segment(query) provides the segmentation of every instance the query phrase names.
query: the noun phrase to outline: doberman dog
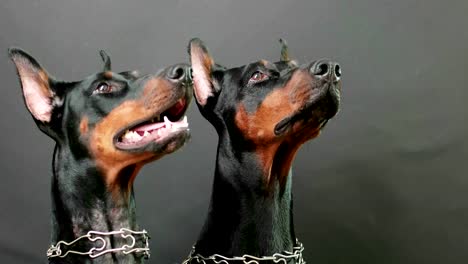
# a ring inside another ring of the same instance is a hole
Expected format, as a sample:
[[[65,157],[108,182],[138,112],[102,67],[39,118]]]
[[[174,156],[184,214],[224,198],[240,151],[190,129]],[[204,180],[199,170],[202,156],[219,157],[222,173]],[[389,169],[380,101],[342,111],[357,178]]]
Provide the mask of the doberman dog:
[[[215,128],[219,137],[213,187],[208,215],[198,240],[185,263],[225,263],[229,262],[240,263],[302,263],[302,245],[296,239],[293,223],[291,186],[291,165],[295,155],[301,145],[307,141],[317,137],[329,119],[335,116],[339,108],[341,88],[341,70],[338,64],[329,60],[320,60],[300,66],[289,58],[286,42],[282,40],[281,60],[277,62],[262,60],[244,66],[228,69],[216,64],[201,40],[193,39],[188,46],[193,74],[193,84],[196,101],[201,113]]]
[[[133,188],[133,182],[138,172],[143,165],[175,151],[183,145],[189,137],[188,123],[184,115],[192,96],[190,73],[188,65],[180,64],[168,67],[156,74],[140,75],[137,71],[112,72],[110,57],[101,50],[101,55],[105,65],[103,70],[80,81],[72,82],[59,81],[47,73],[34,58],[21,49],[11,47],[9,54],[17,68],[25,103],[39,129],[56,141],[53,158],[52,199],[52,244],[47,253],[50,263],[141,263],[149,253],[147,232],[139,230],[136,220],[136,210]]]

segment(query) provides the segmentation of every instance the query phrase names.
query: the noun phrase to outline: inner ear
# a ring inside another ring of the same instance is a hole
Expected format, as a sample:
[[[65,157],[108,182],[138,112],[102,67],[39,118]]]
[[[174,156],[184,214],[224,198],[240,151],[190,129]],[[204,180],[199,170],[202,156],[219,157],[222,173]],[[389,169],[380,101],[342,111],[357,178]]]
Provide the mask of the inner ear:
[[[13,47],[9,52],[10,57],[16,66],[18,75],[21,83],[25,103],[32,116],[37,120],[43,123],[49,123],[51,119],[54,106],[54,99],[56,96],[52,87],[53,80],[34,58],[22,50]]]
[[[215,64],[213,59],[209,53],[206,47],[200,39],[195,38],[190,41],[189,46],[189,51],[192,70],[192,74],[194,91],[195,97],[197,101],[201,106],[205,106],[207,103],[209,98],[214,96],[217,92],[218,88],[216,81],[213,77],[213,71],[219,67]]]

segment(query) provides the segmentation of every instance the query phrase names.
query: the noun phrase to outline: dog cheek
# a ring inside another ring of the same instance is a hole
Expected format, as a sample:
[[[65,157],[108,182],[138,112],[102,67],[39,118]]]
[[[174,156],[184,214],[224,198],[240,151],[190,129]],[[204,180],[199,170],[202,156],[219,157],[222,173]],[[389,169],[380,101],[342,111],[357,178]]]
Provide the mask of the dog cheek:
[[[272,139],[273,135],[270,131],[269,126],[269,118],[259,117],[260,112],[258,110],[254,113],[248,113],[245,108],[244,104],[241,104],[238,108],[236,112],[235,119],[235,123],[236,127],[240,130],[242,135],[248,140],[256,143],[263,142],[267,142]]]
[[[86,137],[88,134],[89,126],[89,122],[87,117],[86,116],[81,119],[79,127],[80,136],[82,137]]]

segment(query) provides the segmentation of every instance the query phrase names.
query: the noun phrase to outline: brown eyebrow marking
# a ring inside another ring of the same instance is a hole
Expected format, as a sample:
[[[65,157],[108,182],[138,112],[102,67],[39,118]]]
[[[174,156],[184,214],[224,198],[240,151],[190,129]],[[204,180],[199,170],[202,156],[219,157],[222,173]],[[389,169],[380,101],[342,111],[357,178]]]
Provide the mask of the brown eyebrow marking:
[[[103,76],[108,79],[112,79],[113,77],[113,73],[111,71],[108,71],[104,72]]]
[[[88,118],[89,117],[85,116],[81,119],[80,123],[79,128],[81,136],[85,136],[88,132],[88,125],[89,123]]]
[[[270,63],[266,60],[264,59],[260,59],[262,60],[259,60],[259,63],[265,66],[266,66]]]

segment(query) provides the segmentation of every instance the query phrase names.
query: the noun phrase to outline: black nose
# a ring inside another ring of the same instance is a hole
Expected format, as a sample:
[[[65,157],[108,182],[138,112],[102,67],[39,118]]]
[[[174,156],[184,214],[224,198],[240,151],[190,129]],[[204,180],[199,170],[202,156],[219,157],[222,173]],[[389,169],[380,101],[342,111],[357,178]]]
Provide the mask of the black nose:
[[[180,81],[191,77],[190,70],[191,72],[191,67],[185,64],[177,64],[173,66],[171,67],[173,68],[168,69],[167,74],[166,73],[167,78],[172,79],[170,80]]]
[[[313,63],[310,69],[311,73],[317,78],[319,79],[328,80],[336,83],[340,80],[341,76],[341,69],[340,65],[336,62],[328,60],[320,60]]]

